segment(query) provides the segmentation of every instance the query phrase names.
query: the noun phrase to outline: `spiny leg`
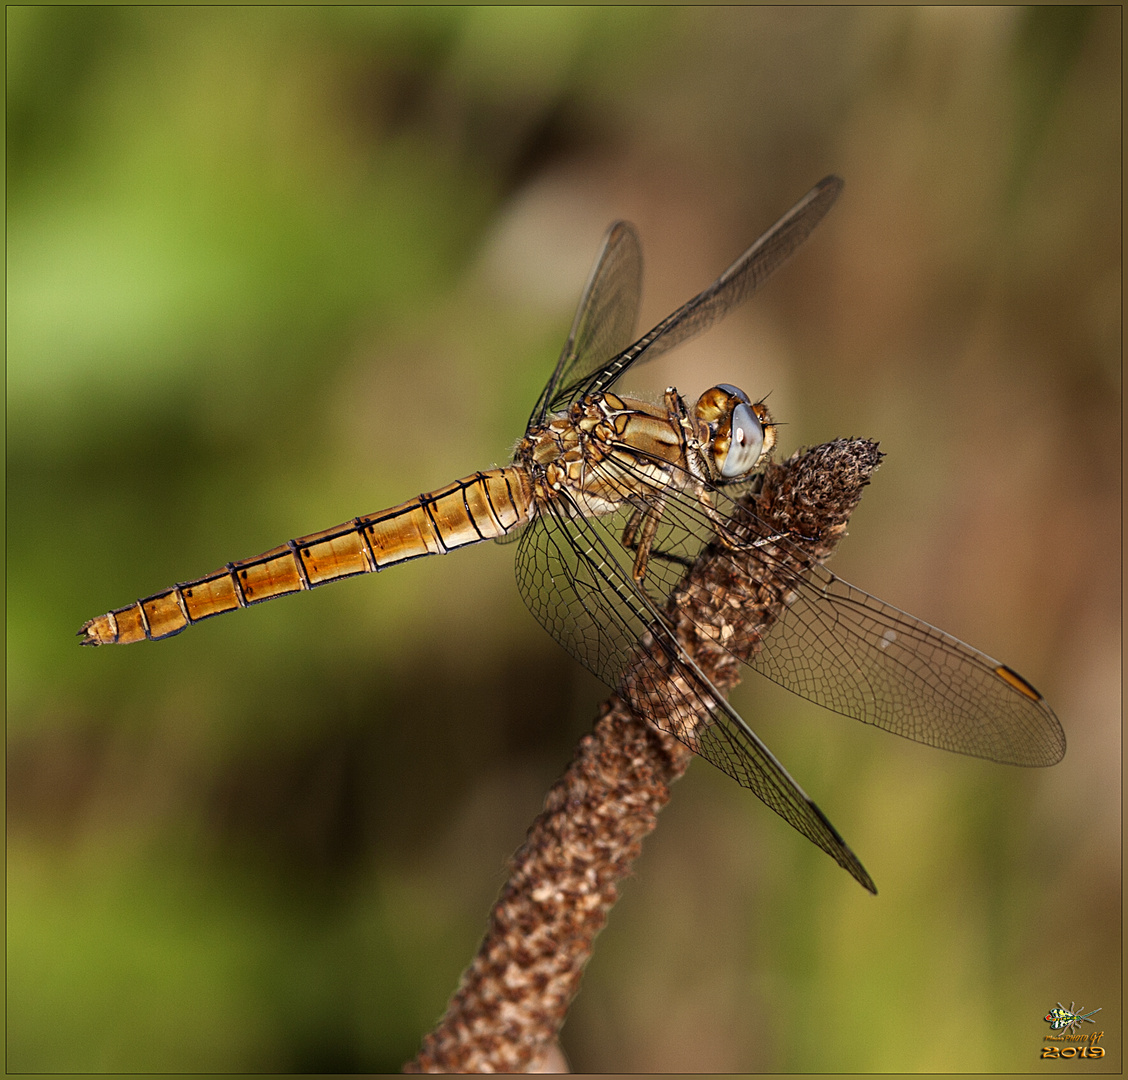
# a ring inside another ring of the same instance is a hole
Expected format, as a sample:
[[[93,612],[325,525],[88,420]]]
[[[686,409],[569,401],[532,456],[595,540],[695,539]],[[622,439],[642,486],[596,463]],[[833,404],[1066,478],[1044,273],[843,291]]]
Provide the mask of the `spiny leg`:
[[[627,547],[635,551],[635,558],[631,577],[641,586],[645,578],[653,543],[666,501],[662,499],[655,505],[647,506],[645,510],[636,510],[624,533],[624,542]]]
[[[695,563],[692,558],[656,547],[654,543],[655,535],[665,507],[665,499],[658,505],[635,509],[623,530],[621,541],[624,548],[635,553],[635,560],[632,570],[632,577],[641,586],[644,581],[651,559],[660,560],[687,570]]]

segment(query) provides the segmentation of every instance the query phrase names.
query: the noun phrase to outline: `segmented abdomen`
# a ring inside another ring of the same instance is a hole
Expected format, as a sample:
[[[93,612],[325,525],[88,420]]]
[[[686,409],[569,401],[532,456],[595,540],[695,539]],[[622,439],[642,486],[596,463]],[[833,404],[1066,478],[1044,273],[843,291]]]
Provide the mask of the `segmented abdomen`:
[[[161,639],[175,634],[193,623],[232,610],[427,555],[444,553],[459,547],[506,534],[530,518],[531,486],[525,471],[514,467],[475,473],[448,486],[391,508],[314,534],[298,538],[255,557],[233,563],[200,579],[183,583],[86,622],[80,631],[83,646]]]

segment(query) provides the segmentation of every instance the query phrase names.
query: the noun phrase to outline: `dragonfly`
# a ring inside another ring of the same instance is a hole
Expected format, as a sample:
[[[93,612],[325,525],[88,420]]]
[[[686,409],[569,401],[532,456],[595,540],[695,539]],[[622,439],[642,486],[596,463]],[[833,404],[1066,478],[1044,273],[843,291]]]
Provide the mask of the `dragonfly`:
[[[643,259],[638,233],[627,221],[613,224],[604,238],[558,361],[534,408],[509,465],[482,470],[389,509],[296,539],[89,620],[80,630],[82,644],[95,646],[167,638],[204,619],[345,578],[492,539],[516,543],[516,578],[521,595],[534,616],[572,655],[613,688],[638,679],[640,665],[662,666],[660,726],[742,784],[874,893],[874,882],[838,831],[687,653],[663,607],[705,546],[738,555],[754,546],[765,581],[785,598],[786,616],[747,631],[762,638],[747,664],[808,700],[917,742],[1002,763],[1039,767],[1057,763],[1066,751],[1062,727],[1040,693],[1016,671],[950,635],[844,582],[800,553],[802,538],[773,530],[737,497],[755,483],[776,444],[776,427],[764,402],[727,383],[707,389],[691,408],[673,386],[658,405],[612,391],[624,374],[707,329],[757,291],[799,248],[834,205],[844,184],[833,174],[820,181],[704,290],[636,339]]]

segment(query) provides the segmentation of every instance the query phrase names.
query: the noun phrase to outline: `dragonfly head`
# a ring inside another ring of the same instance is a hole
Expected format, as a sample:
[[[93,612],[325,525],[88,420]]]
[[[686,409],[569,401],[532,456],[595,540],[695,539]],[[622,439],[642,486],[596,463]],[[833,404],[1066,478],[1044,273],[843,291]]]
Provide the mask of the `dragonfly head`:
[[[705,392],[694,407],[694,418],[701,441],[707,446],[712,465],[722,479],[733,480],[747,476],[769,455],[775,444],[775,426],[764,403],[753,403],[742,390],[729,384],[719,384]]]

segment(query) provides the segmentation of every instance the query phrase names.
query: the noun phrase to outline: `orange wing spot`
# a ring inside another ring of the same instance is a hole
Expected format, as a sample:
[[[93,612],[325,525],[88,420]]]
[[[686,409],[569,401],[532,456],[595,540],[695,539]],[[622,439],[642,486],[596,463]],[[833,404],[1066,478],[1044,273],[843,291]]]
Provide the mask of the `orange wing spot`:
[[[1004,665],[999,665],[994,670],[995,674],[1015,689],[1037,703],[1042,700],[1042,696],[1032,685],[1011,669]]]

